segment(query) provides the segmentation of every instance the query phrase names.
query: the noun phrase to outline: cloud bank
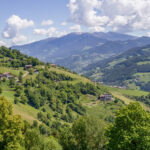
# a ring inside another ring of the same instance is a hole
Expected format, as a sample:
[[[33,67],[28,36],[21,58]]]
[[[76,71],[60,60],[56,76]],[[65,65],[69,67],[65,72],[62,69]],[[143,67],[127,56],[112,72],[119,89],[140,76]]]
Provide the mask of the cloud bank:
[[[70,0],[69,4],[67,6],[69,7],[71,15],[70,16],[70,21],[74,22],[74,23],[86,26],[91,30],[99,31],[103,31],[104,29],[108,28],[114,31],[123,32],[129,32],[142,30],[146,30],[150,29],[150,1],[148,0]]]
[[[44,28],[38,29],[34,29],[33,33],[36,35],[41,35],[49,37],[59,37],[64,35],[67,34],[64,30],[63,32],[57,31],[57,29],[53,27],[48,28],[50,29],[42,29]]]

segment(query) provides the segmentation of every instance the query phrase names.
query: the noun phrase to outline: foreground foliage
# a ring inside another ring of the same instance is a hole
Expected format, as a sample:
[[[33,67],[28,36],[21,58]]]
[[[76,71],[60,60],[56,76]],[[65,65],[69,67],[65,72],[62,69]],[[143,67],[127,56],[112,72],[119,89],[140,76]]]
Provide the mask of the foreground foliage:
[[[64,149],[65,150],[98,150],[102,149],[104,145],[106,140],[104,136],[104,132],[105,124],[104,122],[95,118],[87,117],[82,117],[80,118],[74,122],[72,128],[68,129],[67,129],[63,132],[60,140],[62,145],[63,145]]]
[[[140,105],[139,103],[132,103],[127,106],[122,108],[117,114],[114,124],[109,127],[106,132],[106,136],[108,137],[109,141],[108,145],[107,145],[109,150],[121,150],[125,149],[132,150],[149,150],[150,148],[150,117],[149,113],[144,110]]]
[[[7,101],[4,97],[0,97],[0,149],[3,150],[17,149],[19,150],[20,146],[21,141],[22,143],[23,137],[22,132],[23,126],[23,122],[20,117],[21,116],[15,115],[14,116],[13,111],[11,103]]]
[[[55,138],[51,136],[52,137],[47,136],[43,136],[40,132],[37,125],[35,128],[34,126],[30,126],[27,122],[23,122],[23,121],[20,116],[16,115],[13,114],[13,108],[11,103],[7,101],[4,97],[0,97],[0,140],[0,150],[62,150],[62,148]]]

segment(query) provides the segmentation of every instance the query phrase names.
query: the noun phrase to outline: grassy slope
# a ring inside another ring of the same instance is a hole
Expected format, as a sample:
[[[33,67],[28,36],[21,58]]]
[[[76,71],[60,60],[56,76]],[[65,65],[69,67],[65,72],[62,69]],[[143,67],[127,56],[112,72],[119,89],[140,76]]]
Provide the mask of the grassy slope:
[[[113,117],[116,110],[120,109],[123,105],[120,101],[116,104],[114,102],[104,103],[97,100],[97,97],[96,97],[89,95],[83,95],[80,99],[81,103],[83,104],[87,111],[87,115],[94,116],[95,116],[100,119],[104,119]],[[14,107],[15,113],[20,115],[26,120],[30,122],[34,121],[32,120],[37,120],[37,114],[38,110],[28,105],[24,105],[20,103],[18,104],[14,104]],[[123,101],[127,104],[133,100],[130,99],[125,96],[127,95],[134,95],[136,96],[147,95],[147,92],[131,90],[124,90],[108,87],[107,87],[109,91],[111,91],[114,96],[117,97]],[[68,81],[73,83],[71,84],[74,84],[78,82],[88,83],[90,82],[91,83],[93,82],[88,79],[83,77],[76,74],[74,74],[59,67],[51,67],[50,69],[51,71],[55,71],[58,73],[62,73],[71,77],[75,79],[74,81]],[[3,85],[2,87],[3,91],[2,95],[4,96],[13,103],[14,97],[14,91],[4,84]],[[31,75],[27,74],[24,78],[24,80],[32,77],[33,78],[37,77],[36,76],[36,74]],[[142,104],[145,109],[150,111],[148,107],[146,105]],[[12,69],[11,69],[12,72],[17,71]],[[22,71],[22,68],[19,69]],[[24,73],[25,74],[26,74],[25,70]],[[48,109],[47,113],[49,111]]]
[[[36,109],[26,104],[26,105],[20,103],[18,104],[14,104],[14,112],[17,114],[21,115],[22,117],[23,118],[28,121],[31,122],[34,120],[37,120],[37,112],[40,111]],[[93,82],[88,79],[82,76],[75,74],[74,74],[59,67],[51,67],[50,70],[52,71],[56,71],[57,73],[61,73],[62,75],[62,73],[71,77],[75,79],[76,80],[70,81],[68,82],[71,82],[73,84],[78,83],[76,82],[91,83]],[[24,75],[24,80],[32,78],[35,78],[36,76],[36,74],[31,75],[27,74],[27,71],[24,71],[23,70],[23,68],[19,68],[19,70],[16,70],[12,68],[2,67],[0,67],[1,70],[0,73],[9,72],[13,74],[14,75],[18,76],[20,71],[23,71],[23,72],[25,76]],[[4,96],[13,103],[14,103],[14,93],[13,89],[11,89],[7,86],[5,85],[7,84],[2,84],[1,86],[3,90],[2,94],[0,95],[3,96]],[[39,66],[39,68],[43,68],[43,66]],[[47,108],[49,112],[49,107]]]
[[[127,97],[129,96],[140,96],[144,95],[144,96],[148,95],[148,92],[137,90],[128,90],[115,88],[111,87],[107,87],[114,97],[116,97],[124,101],[125,104],[129,104],[130,102],[134,102],[136,101]],[[150,112],[150,107],[141,102],[140,103],[143,107],[144,109]]]

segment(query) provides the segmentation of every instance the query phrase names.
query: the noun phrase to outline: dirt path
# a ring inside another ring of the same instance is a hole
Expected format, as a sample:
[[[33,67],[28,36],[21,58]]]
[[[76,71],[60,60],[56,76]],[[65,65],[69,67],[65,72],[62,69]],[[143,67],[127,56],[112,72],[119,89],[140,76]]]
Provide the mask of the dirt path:
[[[29,73],[27,70],[26,72],[23,76],[24,79]]]

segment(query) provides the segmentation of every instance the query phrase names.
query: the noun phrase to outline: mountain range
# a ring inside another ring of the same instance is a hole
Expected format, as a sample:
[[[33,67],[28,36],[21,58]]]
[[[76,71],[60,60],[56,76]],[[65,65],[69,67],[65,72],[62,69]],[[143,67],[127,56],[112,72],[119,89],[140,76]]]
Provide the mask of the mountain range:
[[[137,71],[139,67],[145,67],[146,63],[140,66],[135,63],[137,55],[140,57],[140,61],[147,61],[147,57],[145,57],[145,53],[142,53],[143,46],[150,45],[150,37],[139,37],[123,34],[111,32],[106,33],[100,32],[96,32],[94,33],[71,33],[67,35],[57,38],[50,38],[24,45],[16,46],[11,47],[19,50],[23,53],[32,56],[36,57],[45,62],[50,62],[67,68],[78,73],[83,74],[95,81],[101,81],[107,84],[114,85],[125,85],[131,88],[140,88],[144,90],[150,90],[146,88],[149,80],[149,74],[144,74],[136,76]],[[150,57],[150,53],[146,53],[148,57]],[[147,79],[147,80],[140,79],[143,77]],[[134,56],[135,52],[138,54]],[[132,60],[128,58],[133,57]],[[130,63],[130,66],[126,65]],[[140,49],[140,51],[137,50]]]
[[[36,57],[43,61],[55,63],[59,65],[61,65],[70,69],[77,72],[81,72],[82,68],[85,67],[90,64],[103,59],[115,55],[132,47],[144,45],[148,43],[150,43],[150,39],[149,38],[143,39],[142,42],[140,40],[136,41],[137,37],[118,33],[111,32],[105,33],[100,32],[97,32],[93,33],[71,33],[67,35],[63,36],[59,38],[50,38],[39,41],[25,45],[15,46],[11,47],[19,50],[25,54]],[[134,44],[132,45],[130,41],[134,40]],[[143,45],[143,40],[144,40],[144,44]]]

